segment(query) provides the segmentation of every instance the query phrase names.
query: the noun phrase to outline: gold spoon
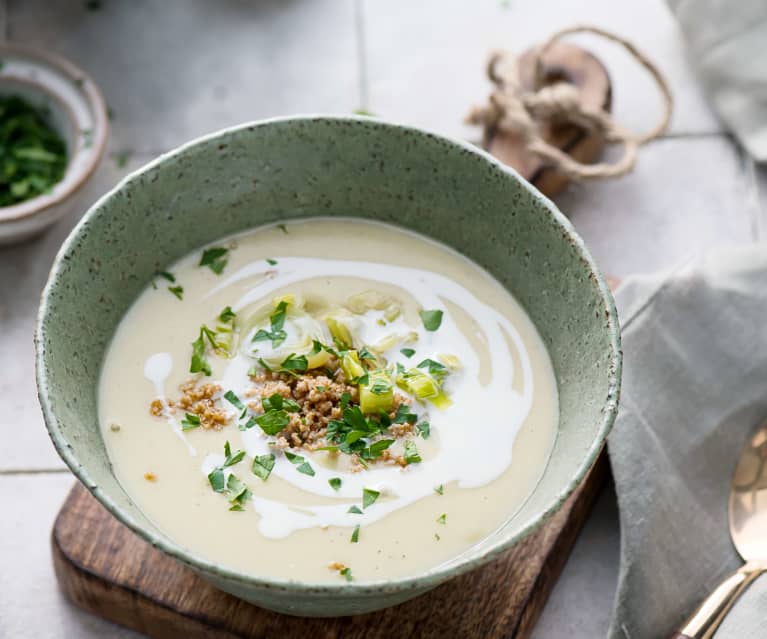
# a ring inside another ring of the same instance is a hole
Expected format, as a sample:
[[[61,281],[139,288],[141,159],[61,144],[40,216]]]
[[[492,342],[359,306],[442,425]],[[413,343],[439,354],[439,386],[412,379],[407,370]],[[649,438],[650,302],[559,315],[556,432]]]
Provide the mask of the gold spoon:
[[[724,618],[736,600],[758,576],[767,570],[767,422],[753,434],[744,448],[733,476],[728,509],[730,534],[737,551],[746,563],[719,585],[697,609],[672,639],[711,639]]]

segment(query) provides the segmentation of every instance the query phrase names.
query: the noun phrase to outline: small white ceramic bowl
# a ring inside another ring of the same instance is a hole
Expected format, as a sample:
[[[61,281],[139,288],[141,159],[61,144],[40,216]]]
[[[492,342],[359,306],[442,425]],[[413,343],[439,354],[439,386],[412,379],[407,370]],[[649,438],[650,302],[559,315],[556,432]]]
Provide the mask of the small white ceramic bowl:
[[[104,152],[108,130],[108,121],[104,99],[96,85],[85,73],[69,62],[53,54],[20,46],[4,45],[0,47],[0,95],[19,95],[34,105],[46,108],[50,114],[50,124],[67,143],[68,164],[63,178],[50,192],[10,206],[0,207],[0,245],[13,243],[35,235],[72,210],[75,195],[85,185],[96,169]]]

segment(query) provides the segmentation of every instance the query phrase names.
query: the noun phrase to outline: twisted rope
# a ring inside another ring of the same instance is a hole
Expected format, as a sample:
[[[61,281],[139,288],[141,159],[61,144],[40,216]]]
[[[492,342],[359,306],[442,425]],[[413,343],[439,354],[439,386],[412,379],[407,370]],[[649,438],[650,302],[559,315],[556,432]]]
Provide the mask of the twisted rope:
[[[667,80],[657,67],[630,42],[615,34],[594,26],[580,25],[567,28],[557,32],[535,50],[534,86],[532,92],[521,86],[518,61],[513,55],[502,51],[492,52],[487,67],[487,75],[495,86],[486,105],[473,108],[467,116],[467,122],[497,129],[520,136],[528,150],[538,156],[548,165],[556,169],[574,181],[588,179],[621,176],[631,171],[635,165],[638,148],[662,134],[669,124],[673,106],[673,98]],[[586,109],[581,101],[577,87],[564,80],[545,86],[545,71],[543,56],[555,42],[568,35],[585,32],[592,33],[622,45],[634,59],[646,69],[655,81],[663,97],[664,105],[662,118],[654,128],[643,134],[635,134],[619,126],[606,111]],[[539,123],[544,121],[559,125],[571,124],[601,136],[608,143],[624,146],[623,155],[614,163],[583,164],[544,140],[540,132]]]

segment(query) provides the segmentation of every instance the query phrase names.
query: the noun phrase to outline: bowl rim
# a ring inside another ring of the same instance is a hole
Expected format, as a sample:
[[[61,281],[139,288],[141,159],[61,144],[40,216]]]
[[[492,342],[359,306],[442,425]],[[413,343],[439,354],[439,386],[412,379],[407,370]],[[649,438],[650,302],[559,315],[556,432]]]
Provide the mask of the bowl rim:
[[[90,148],[92,152],[88,161],[79,168],[70,184],[65,188],[57,190],[57,185],[64,182],[66,173],[49,194],[45,193],[9,206],[0,207],[0,224],[14,222],[33,217],[58,205],[75,195],[84,186],[95,171],[104,154],[109,128],[106,105],[103,95],[91,77],[71,62],[59,55],[32,47],[14,44],[0,44],[0,59],[8,54],[39,62],[58,71],[75,83],[92,110],[94,119],[93,136]],[[72,114],[71,103],[63,96],[41,81],[14,75],[0,76],[0,81],[5,77],[34,87],[40,92],[49,96],[62,105],[71,125],[77,131],[77,124]],[[67,173],[71,169],[75,155],[81,153],[83,149],[78,144],[67,158]]]
[[[511,168],[472,144],[416,127],[364,116],[346,115],[307,114],[274,117],[228,127],[194,139],[158,157],[125,177],[91,206],[64,241],[55,258],[42,294],[35,327],[35,361],[38,396],[47,430],[58,453],[75,476],[112,515],[151,545],[196,571],[245,586],[257,587],[274,592],[364,596],[386,594],[427,589],[486,564],[537,530],[556,513],[585,477],[602,450],[617,415],[622,366],[621,336],[614,299],[604,277],[572,224],[553,203]],[[285,578],[263,576],[243,571],[209,560],[177,543],[167,535],[147,530],[117,504],[90,475],[70,449],[51,404],[48,374],[45,365],[46,354],[43,330],[56,283],[64,264],[64,256],[73,248],[84,225],[102,209],[105,204],[129,184],[168,160],[182,156],[192,149],[205,146],[225,136],[248,130],[282,124],[339,122],[368,127],[402,131],[437,140],[459,151],[470,154],[492,166],[494,170],[518,182],[533,198],[543,202],[547,211],[560,226],[591,274],[600,294],[605,314],[611,352],[608,370],[608,386],[598,430],[576,472],[542,512],[530,518],[512,535],[497,540],[480,555],[457,561],[453,559],[415,575],[361,582],[308,582]]]

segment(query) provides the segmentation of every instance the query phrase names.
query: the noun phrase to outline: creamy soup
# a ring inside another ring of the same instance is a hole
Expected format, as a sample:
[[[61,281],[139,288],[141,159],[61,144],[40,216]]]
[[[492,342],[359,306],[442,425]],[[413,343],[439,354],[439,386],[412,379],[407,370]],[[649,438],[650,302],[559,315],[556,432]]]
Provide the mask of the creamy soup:
[[[99,392],[100,420],[109,455],[120,483],[144,513],[175,542],[206,558],[254,574],[310,581],[375,580],[414,574],[454,559],[505,523],[520,508],[544,472],[556,433],[558,412],[556,384],[550,359],[534,326],[509,293],[477,265],[441,244],[395,227],[358,220],[315,219],[260,228],[201,248],[159,273],[121,321],[104,361]]]

